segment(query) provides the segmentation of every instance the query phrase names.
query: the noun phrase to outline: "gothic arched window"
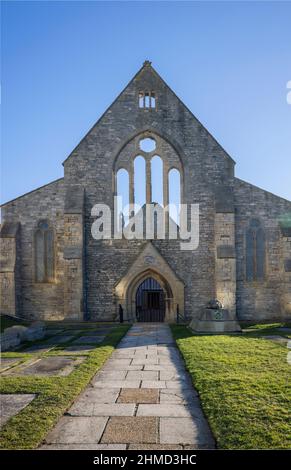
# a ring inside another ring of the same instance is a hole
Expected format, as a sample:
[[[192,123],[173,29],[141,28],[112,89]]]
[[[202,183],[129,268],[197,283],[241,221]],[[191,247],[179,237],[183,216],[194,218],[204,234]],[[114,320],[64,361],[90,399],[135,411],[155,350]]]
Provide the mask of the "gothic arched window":
[[[166,226],[170,216],[179,226],[180,209],[182,201],[183,177],[183,170],[182,163],[179,156],[176,151],[169,142],[156,134],[148,131],[144,131],[133,138],[123,147],[117,156],[113,170],[113,192],[114,196],[124,196],[126,193],[126,200],[129,202],[131,214],[138,213],[139,209],[146,204],[158,204],[159,207],[155,206],[155,210],[166,209],[164,218]],[[117,208],[118,220],[122,211],[119,204]],[[131,215],[126,214],[129,222]],[[126,178],[121,176],[126,174]],[[126,216],[124,221],[126,226]]]
[[[35,232],[35,272],[36,282],[52,282],[54,279],[54,239],[53,230],[49,224],[46,220],[41,220],[38,224],[37,228]]]
[[[171,217],[178,226],[180,223],[180,206],[181,204],[180,173],[177,169],[174,168],[169,171],[168,177],[169,181],[169,202],[170,208],[169,212]]]
[[[259,281],[264,280],[265,274],[265,234],[263,229],[260,223],[257,219],[252,219],[247,230],[246,235],[246,277],[247,281]]]
[[[134,202],[141,207],[146,203],[146,162],[143,156],[137,156],[134,160]]]
[[[163,190],[163,160],[157,155],[156,155],[152,157],[151,162],[151,198],[152,202],[157,203],[161,206],[163,206],[164,202],[163,197],[164,199]]]
[[[129,202],[129,175],[127,170],[120,168],[117,173],[117,196],[119,197],[117,203],[117,221],[118,230],[121,230],[123,225],[127,224],[129,216],[128,208]]]

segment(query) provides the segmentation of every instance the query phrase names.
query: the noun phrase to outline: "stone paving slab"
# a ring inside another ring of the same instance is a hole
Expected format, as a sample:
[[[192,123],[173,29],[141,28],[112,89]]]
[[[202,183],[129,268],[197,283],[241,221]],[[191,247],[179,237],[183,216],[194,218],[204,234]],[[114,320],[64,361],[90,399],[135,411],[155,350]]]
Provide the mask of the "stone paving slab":
[[[128,449],[131,450],[183,450],[183,447],[180,445],[160,444],[130,444]]]
[[[160,370],[160,377],[159,375],[160,380],[165,380],[166,382],[170,381],[174,381],[189,380],[188,378],[188,374],[185,370],[181,371],[182,370],[178,371],[175,369],[163,369],[165,370]]]
[[[166,385],[166,388],[172,389],[172,388],[176,389],[185,388],[191,388],[192,384],[191,380],[188,375],[187,377],[183,379],[171,380],[167,380],[165,381]]]
[[[186,406],[174,403],[176,404],[139,404],[137,411],[137,416],[147,416],[168,417],[190,417],[192,416],[190,408]]]
[[[36,394],[0,394],[0,425],[1,427],[12,417],[19,413],[23,409],[35,398]]]
[[[103,417],[71,417],[63,416],[53,430],[48,435],[45,440],[46,444],[50,443],[63,444],[97,444],[100,440],[107,422],[109,418]]]
[[[214,442],[206,422],[195,419],[195,421],[192,417],[178,418],[166,417],[168,418],[160,418],[160,442],[163,444],[173,444],[177,443],[184,444],[209,445],[209,448],[214,448]]]
[[[129,358],[133,360],[132,361],[131,363],[135,365],[144,365],[144,360],[145,362],[148,358],[146,354],[142,353],[136,353]],[[121,357],[124,358],[124,357],[125,356]]]
[[[111,403],[115,403],[119,395],[120,391],[121,390],[116,388],[114,389],[107,389],[99,388],[91,386],[92,387],[87,387],[84,392],[80,395],[76,403],[84,402],[89,403],[104,403],[102,404]]]
[[[125,350],[123,351],[117,351],[113,352],[112,356],[110,357],[113,359],[133,359],[135,357],[135,353],[133,352],[128,352]]]
[[[158,365],[158,359],[154,359],[140,358],[142,359],[137,358],[132,360],[132,365]]]
[[[164,381],[154,380],[148,381],[150,380],[143,380],[141,386],[143,388],[154,388],[161,389],[166,388],[166,382]]]
[[[156,389],[130,389],[122,388],[119,396],[117,402],[122,403],[152,403],[154,404],[159,402],[159,391]]]
[[[108,369],[109,370],[99,372],[93,380],[94,385],[97,382],[103,381],[120,380],[124,380],[128,372],[126,370],[122,370],[120,371],[116,370],[112,371]]]
[[[143,365],[133,365],[121,366],[119,367],[115,365],[117,364],[111,365],[113,364],[107,364],[107,363],[103,366],[102,371],[112,371],[117,370],[117,371],[121,370],[128,371],[142,371],[143,369]]]
[[[120,370],[130,365],[131,363],[131,359],[110,359],[106,362],[106,366],[107,366],[113,370],[114,369]]]
[[[42,445],[42,446],[39,450],[98,450],[96,451],[106,450],[110,451],[111,450],[126,450],[127,447],[126,444],[71,444],[45,444],[47,445]]]
[[[164,389],[160,390],[160,404],[169,403],[185,404],[190,403],[196,403],[200,404],[197,393],[194,389],[183,389],[182,391],[175,389]]]
[[[72,335],[57,335],[59,336],[54,336],[42,343],[43,346],[50,345],[57,345],[65,343],[73,339],[75,337]]]
[[[125,352],[124,350],[125,349],[121,347],[122,345],[122,341],[124,340],[121,340],[121,341],[117,346],[115,350],[117,352]],[[128,347],[126,350],[126,352],[136,352],[139,348],[138,348],[135,346],[131,347]]]
[[[102,342],[105,338],[105,336],[91,336],[85,335],[87,336],[81,336],[76,339],[72,342],[73,345],[78,344],[98,344]]]
[[[101,441],[103,443],[158,443],[158,419],[154,417],[111,417],[109,420]]]
[[[113,381],[98,381],[93,384],[101,388],[127,388],[139,388],[141,381],[139,380],[132,381],[128,380],[115,380],[117,381],[111,380]]]
[[[80,353],[86,353],[91,351],[97,347],[94,345],[81,345],[75,344],[77,345],[73,345],[63,348],[63,351],[69,352]]]
[[[120,404],[122,403],[101,404],[86,402],[76,402],[70,409],[68,413],[71,416],[103,416],[107,417],[114,416],[133,416],[135,411],[135,404]]]
[[[158,380],[158,372],[154,371],[128,371],[126,376],[126,380]]]
[[[160,364],[156,365],[144,365],[144,370],[166,371],[167,370],[175,372],[184,371],[185,371],[185,367],[182,364],[180,365]]]
[[[179,365],[181,361],[181,359],[180,358],[176,358],[164,357],[159,356],[158,363],[164,365],[171,365],[171,366],[175,365]]]

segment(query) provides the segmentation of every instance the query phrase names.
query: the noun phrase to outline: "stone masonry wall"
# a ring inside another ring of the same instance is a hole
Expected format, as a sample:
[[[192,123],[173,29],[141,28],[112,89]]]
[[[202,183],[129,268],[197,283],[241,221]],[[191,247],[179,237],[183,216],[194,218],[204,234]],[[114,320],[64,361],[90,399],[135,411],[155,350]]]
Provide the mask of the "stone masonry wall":
[[[59,319],[63,318],[63,222],[64,200],[63,179],[60,179],[12,201],[6,204],[2,208],[2,216],[4,221],[16,222],[20,222],[21,228],[20,232],[21,252],[21,269],[20,271],[21,283],[22,310],[20,313],[24,318],[33,319]],[[54,228],[55,252],[55,280],[51,283],[35,283],[34,236],[34,232],[37,226],[38,221],[42,219],[48,219]]]
[[[255,320],[283,318],[290,316],[287,311],[282,305],[282,285],[284,278],[284,262],[282,248],[282,237],[279,224],[280,217],[285,214],[291,214],[291,202],[287,201],[257,187],[235,178],[236,233],[237,269],[237,308],[238,318],[242,320]],[[266,272],[265,279],[261,281],[247,282],[246,277],[245,252],[245,236],[249,221],[253,218],[259,219],[266,234]]]

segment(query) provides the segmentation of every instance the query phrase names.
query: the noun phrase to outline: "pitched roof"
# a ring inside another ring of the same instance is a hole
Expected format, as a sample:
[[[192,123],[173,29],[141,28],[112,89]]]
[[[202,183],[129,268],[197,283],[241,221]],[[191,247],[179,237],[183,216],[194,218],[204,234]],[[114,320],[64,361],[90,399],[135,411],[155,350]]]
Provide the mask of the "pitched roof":
[[[3,207],[19,199],[29,195],[44,188],[60,181],[64,179],[64,177],[61,177],[46,184],[25,193],[15,198],[5,202],[4,203],[0,205],[0,207]]]

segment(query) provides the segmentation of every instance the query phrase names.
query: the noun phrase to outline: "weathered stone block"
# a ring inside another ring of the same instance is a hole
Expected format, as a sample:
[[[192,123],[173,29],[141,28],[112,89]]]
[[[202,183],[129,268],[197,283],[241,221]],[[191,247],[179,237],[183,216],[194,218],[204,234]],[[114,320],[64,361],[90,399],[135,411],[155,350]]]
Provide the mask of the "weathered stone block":
[[[64,248],[64,259],[77,259],[82,258],[82,247],[78,246],[70,246]]]
[[[234,258],[236,257],[235,248],[234,246],[228,245],[222,245],[217,247],[217,257],[220,258]]]

